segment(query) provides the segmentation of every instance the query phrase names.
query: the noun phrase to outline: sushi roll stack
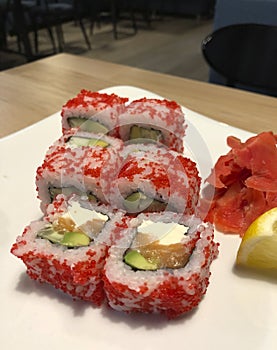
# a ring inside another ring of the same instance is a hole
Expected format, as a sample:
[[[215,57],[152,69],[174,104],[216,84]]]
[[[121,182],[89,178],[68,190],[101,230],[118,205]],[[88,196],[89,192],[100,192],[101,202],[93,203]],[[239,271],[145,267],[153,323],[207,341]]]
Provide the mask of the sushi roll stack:
[[[196,163],[182,154],[186,126],[181,108],[175,101],[142,98],[127,105],[127,98],[83,90],[62,107],[62,135],[47,151],[42,165],[37,168],[36,184],[43,217],[30,223],[12,246],[11,252],[23,261],[31,278],[48,283],[73,297],[89,301],[99,307],[105,299],[113,309],[126,312],[164,313],[169,318],[175,318],[197,306],[206,292],[209,281],[211,263],[218,253],[218,245],[214,242],[213,227],[200,221],[196,214],[199,197],[201,179],[198,172]]]

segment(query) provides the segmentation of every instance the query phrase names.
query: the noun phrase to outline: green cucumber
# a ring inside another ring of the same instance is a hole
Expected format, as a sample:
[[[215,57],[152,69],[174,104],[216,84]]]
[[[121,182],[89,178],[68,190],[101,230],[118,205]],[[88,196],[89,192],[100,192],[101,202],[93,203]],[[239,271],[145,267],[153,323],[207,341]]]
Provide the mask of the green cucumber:
[[[133,193],[124,199],[124,206],[127,211],[131,213],[135,213],[144,211],[151,212],[157,211],[157,212],[166,210],[167,204],[165,203],[149,197],[144,194],[143,193],[138,191]]]
[[[91,132],[96,133],[106,134],[110,131],[109,130],[107,127],[100,123],[93,120],[88,119],[79,117],[70,117],[72,118],[68,118],[68,123],[70,127],[78,127],[83,131]]]
[[[53,243],[58,243],[59,245],[63,238],[63,233],[61,233],[57,231],[55,231],[52,225],[50,225],[46,226],[38,231],[37,235],[38,237],[46,239]]]
[[[90,238],[85,233],[81,232],[56,231],[52,225],[48,225],[38,231],[37,236],[41,238],[46,239],[52,243],[54,243],[65,246],[71,248],[79,247],[82,246],[88,246],[90,243]]]
[[[148,128],[136,125],[133,125],[130,130],[130,134],[129,138],[130,140],[141,139],[151,140],[156,141],[160,141],[162,135],[161,131],[152,128]]]
[[[76,136],[71,136],[68,142],[71,145],[79,147],[86,146],[96,147],[97,146],[104,148],[108,147],[109,145],[109,143],[101,139],[93,138],[88,138]]]

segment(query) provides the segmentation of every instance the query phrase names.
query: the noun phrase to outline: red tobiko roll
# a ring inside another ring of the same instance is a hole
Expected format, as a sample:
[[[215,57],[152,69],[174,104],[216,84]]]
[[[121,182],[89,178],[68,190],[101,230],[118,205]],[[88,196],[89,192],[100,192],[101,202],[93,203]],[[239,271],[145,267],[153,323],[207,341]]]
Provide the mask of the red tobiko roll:
[[[103,280],[105,291],[110,307],[118,311],[130,312],[157,313],[163,314],[170,318],[175,318],[180,316],[196,307],[205,295],[209,282],[211,264],[218,254],[218,245],[213,241],[214,236],[212,226],[208,224],[203,224],[194,216],[181,217],[176,213],[167,212],[158,214],[141,214],[136,218],[131,219],[124,237],[109,249],[108,256],[105,263]]]
[[[95,133],[107,134],[111,136],[117,136],[118,116],[125,111],[125,104],[128,100],[128,98],[120,97],[115,94],[110,94],[95,92],[83,89],[79,94],[67,102],[62,108],[61,117],[62,115],[62,126],[63,132],[73,127],[77,127],[84,131]]]
[[[180,105],[174,101],[170,101],[165,99],[151,99],[143,98],[131,102],[126,108],[125,112],[119,116],[119,133],[120,137],[123,141],[134,142],[154,142],[158,144],[162,144],[178,152],[184,152],[183,139],[186,127],[184,114]]]
[[[190,159],[183,156],[179,153],[153,145],[130,145],[123,148],[121,160],[123,159],[118,174],[111,184],[110,197],[109,201],[114,206],[136,214],[143,212],[175,211],[179,213],[190,214],[194,213],[198,202],[201,178],[200,178],[196,164]]]
[[[28,275],[33,279],[42,282],[48,283],[57,289],[73,297],[92,302],[95,306],[100,306],[104,299],[102,276],[103,268],[108,248],[120,236],[120,232],[117,228],[122,225],[123,213],[118,211],[114,213],[109,207],[102,205],[95,205],[73,196],[67,203],[65,195],[58,195],[56,200],[48,206],[46,216],[41,220],[32,222],[25,229],[22,235],[18,237],[11,250],[12,254],[21,259],[26,266]]]
[[[69,196],[73,193],[86,196],[93,202],[107,203],[106,196],[109,191],[110,183],[120,162],[119,152],[122,148],[123,144],[121,140],[105,135],[97,135],[72,129],[69,130],[49,148],[43,163],[37,170],[36,181],[38,196],[41,201],[41,208],[44,213],[47,206],[54,199],[56,195],[62,193]]]

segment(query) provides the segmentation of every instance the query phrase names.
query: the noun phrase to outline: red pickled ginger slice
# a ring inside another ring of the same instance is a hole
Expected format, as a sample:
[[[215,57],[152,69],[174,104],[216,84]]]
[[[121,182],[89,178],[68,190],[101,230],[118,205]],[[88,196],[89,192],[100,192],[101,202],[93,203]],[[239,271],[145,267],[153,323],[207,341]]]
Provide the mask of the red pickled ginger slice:
[[[247,187],[262,191],[277,192],[277,159],[276,136],[269,132],[264,132],[249,139],[244,143],[242,143],[237,139],[233,137],[227,137],[227,143],[232,149],[232,154],[234,158],[234,162],[240,167],[250,170],[251,174],[245,181]]]
[[[232,148],[227,154],[220,157],[207,180],[215,189],[215,195],[210,208],[207,218],[214,223],[217,229],[223,232],[243,234],[251,223],[253,221],[264,212],[272,208],[277,206],[277,136],[270,132],[262,132],[243,143],[238,138],[231,136],[227,138],[227,144]]]
[[[248,226],[260,215],[266,210],[267,205],[263,192],[245,187],[238,182],[229,187],[225,193],[217,200],[213,215],[213,219],[217,229],[222,232],[231,233],[243,234]]]

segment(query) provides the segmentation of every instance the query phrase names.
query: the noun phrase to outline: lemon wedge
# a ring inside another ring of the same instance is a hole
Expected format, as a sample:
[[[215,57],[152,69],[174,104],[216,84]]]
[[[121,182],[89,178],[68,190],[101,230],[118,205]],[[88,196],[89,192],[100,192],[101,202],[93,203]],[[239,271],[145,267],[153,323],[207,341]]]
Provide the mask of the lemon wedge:
[[[257,218],[249,227],[243,237],[237,254],[236,264],[239,265],[259,269],[264,269],[277,270],[277,207],[266,212]]]

